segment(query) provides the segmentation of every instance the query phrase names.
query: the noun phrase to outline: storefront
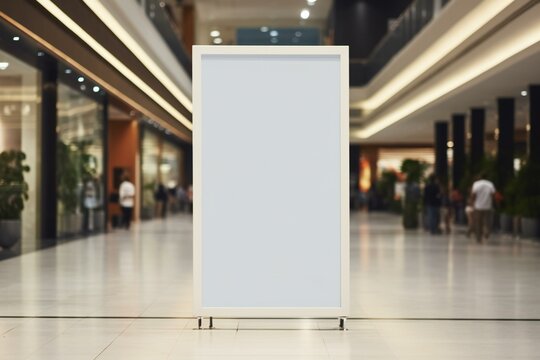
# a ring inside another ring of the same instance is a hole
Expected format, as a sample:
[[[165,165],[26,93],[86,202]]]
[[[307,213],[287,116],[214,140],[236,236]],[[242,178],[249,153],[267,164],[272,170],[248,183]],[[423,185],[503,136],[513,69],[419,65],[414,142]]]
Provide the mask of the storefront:
[[[147,219],[162,216],[168,211],[178,211],[184,209],[184,204],[191,182],[189,170],[190,166],[189,157],[189,147],[172,136],[149,121],[142,121],[141,126],[141,200],[141,219]],[[163,192],[167,192],[167,205],[161,204],[159,199],[163,199]]]
[[[6,24],[0,22],[0,243],[3,249],[0,253],[0,259],[55,244],[57,239],[102,231],[105,229],[105,145],[106,133],[104,125],[107,120],[107,94],[95,83],[52,56],[30,39]]]

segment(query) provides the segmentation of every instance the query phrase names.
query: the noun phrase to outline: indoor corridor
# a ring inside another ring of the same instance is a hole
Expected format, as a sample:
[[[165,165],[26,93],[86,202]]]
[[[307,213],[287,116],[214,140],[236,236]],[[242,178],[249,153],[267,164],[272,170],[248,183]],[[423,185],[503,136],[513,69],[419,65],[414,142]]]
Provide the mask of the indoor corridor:
[[[192,285],[192,233],[191,216],[185,215],[139,223],[130,231],[121,230],[67,243],[0,262],[0,359],[343,359],[496,359],[500,358],[529,359],[538,358],[540,325],[540,245],[496,236],[486,245],[477,245],[458,230],[453,235],[432,237],[420,231],[405,232],[398,216],[384,214],[352,213],[351,218],[351,317],[347,322],[348,331],[337,331],[338,320],[291,320],[215,319],[214,330],[197,330],[191,311]]]

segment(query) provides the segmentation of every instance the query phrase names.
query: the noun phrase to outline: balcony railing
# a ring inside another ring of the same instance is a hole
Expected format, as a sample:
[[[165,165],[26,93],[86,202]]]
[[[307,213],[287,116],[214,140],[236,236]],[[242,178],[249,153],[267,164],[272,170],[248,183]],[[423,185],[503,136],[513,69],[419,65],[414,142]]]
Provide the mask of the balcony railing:
[[[191,77],[192,73],[192,68],[191,57],[182,44],[171,24],[171,20],[166,8],[160,5],[163,2],[156,0],[136,0],[145,10],[147,16],[177,59],[189,76]]]
[[[375,48],[367,59],[352,59],[350,65],[351,81],[351,86],[361,86],[365,85],[379,72],[383,69],[385,65],[419,33],[439,12],[450,0],[415,0],[402,14],[394,23],[390,30]]]

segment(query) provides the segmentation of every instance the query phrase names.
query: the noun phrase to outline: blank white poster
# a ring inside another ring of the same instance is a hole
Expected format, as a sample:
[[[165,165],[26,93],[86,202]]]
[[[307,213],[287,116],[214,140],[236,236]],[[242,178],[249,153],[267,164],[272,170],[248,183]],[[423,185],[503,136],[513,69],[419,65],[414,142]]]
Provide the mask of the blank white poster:
[[[200,290],[200,306],[204,309],[220,308],[245,309],[342,308],[342,260],[342,229],[342,201],[349,201],[342,198],[342,164],[341,127],[342,85],[340,56],[335,54],[320,55],[238,54],[202,54],[200,62],[200,124],[194,128],[200,141],[198,161],[200,183],[195,194],[198,198],[200,222],[200,260]]]

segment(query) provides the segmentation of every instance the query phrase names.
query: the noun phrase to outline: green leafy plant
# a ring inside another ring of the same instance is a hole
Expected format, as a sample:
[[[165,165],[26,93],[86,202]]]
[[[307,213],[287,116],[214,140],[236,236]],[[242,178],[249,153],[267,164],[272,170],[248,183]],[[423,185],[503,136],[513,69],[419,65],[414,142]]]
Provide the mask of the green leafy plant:
[[[24,152],[16,150],[11,150],[0,153],[0,219],[9,220],[14,220],[19,219],[24,208],[24,203],[28,198],[28,185],[24,179],[24,173],[30,171],[30,167],[25,164],[26,156]]]
[[[383,202],[383,205],[387,208],[394,208],[393,204],[395,201],[395,185],[397,181],[398,177],[396,172],[387,170],[382,172],[381,177],[377,183],[377,187],[376,190]]]
[[[424,178],[424,174],[428,167],[427,163],[423,161],[414,159],[406,159],[402,161],[401,170],[406,176],[405,199],[403,209],[403,226],[407,229],[413,229],[418,227],[418,215],[420,208],[420,188],[419,183]]]
[[[76,213],[80,202],[80,195],[79,186],[84,182],[93,179],[97,173],[95,156],[88,154],[87,147],[92,143],[89,141],[83,141],[68,143],[61,141],[57,141],[57,195],[62,208],[63,212],[72,214]]]
[[[415,183],[419,184],[424,177],[424,174],[428,167],[427,163],[423,161],[414,159],[404,159],[401,166],[401,170],[406,176],[406,182],[409,184]]]
[[[540,165],[532,162],[527,162],[521,168],[516,177],[513,185],[515,186],[514,191],[515,196],[512,200],[514,207],[513,209],[516,215],[520,215],[524,217],[533,218],[540,218],[540,189],[539,185],[540,173]]]
[[[79,155],[78,149],[75,145],[67,144],[62,141],[57,141],[57,195],[60,203],[63,208],[63,213],[75,213],[78,205],[78,194],[77,189],[80,180]]]

